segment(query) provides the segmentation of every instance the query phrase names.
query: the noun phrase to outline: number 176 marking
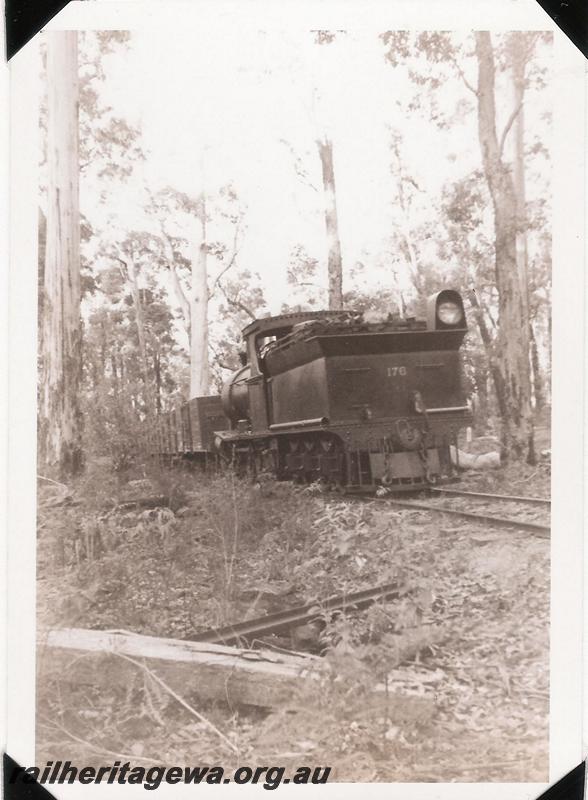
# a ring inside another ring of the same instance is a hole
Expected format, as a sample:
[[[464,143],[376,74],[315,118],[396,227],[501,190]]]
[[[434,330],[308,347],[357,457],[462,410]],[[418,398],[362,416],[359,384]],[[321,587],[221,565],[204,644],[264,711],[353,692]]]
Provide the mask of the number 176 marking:
[[[387,368],[387,377],[393,377],[398,375],[403,376],[407,375],[407,370],[405,366],[391,366]]]

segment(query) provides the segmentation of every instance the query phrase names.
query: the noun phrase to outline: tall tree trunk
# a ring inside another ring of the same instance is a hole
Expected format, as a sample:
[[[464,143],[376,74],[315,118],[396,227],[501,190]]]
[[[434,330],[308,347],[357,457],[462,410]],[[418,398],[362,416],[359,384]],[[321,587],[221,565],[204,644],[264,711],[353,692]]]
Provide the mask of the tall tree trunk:
[[[527,228],[524,144],[525,140],[525,110],[524,106],[526,79],[526,66],[529,54],[522,34],[514,33],[515,48],[513,50],[512,72],[513,84],[514,108],[517,113],[514,123],[514,166],[513,173],[517,207],[517,234],[516,247],[521,296],[521,307],[522,323],[527,326],[529,334],[532,382],[536,408],[541,402],[541,385],[540,376],[535,368],[538,363],[536,344],[530,316],[529,287],[529,269],[527,243]]]
[[[542,410],[545,405],[545,393],[543,376],[541,371],[541,367],[537,343],[534,330],[532,323],[530,323],[531,362],[535,402],[535,408],[537,412]]]
[[[110,356],[113,381],[114,391],[117,395],[119,390],[118,379],[118,373],[117,368],[116,357],[113,351]]]
[[[141,363],[141,371],[145,395],[144,400],[147,414],[151,414],[154,410],[152,398],[149,367],[148,365],[146,341],[142,301],[138,283],[135,265],[131,256],[129,256],[126,261],[120,260],[125,266],[132,296],[135,314],[135,320],[138,338]]]
[[[519,109],[514,122],[514,166],[513,173],[517,212],[516,249],[523,312],[528,322],[529,316],[529,296],[527,240],[526,198],[524,152],[524,139],[525,125],[524,121],[525,63],[524,58],[515,56],[512,67],[514,91],[514,109]]]
[[[419,300],[425,300],[425,292],[410,223],[410,211],[409,204],[404,189],[404,173],[402,160],[400,152],[398,139],[394,136],[391,148],[396,160],[396,169],[398,202],[401,213],[401,230],[404,241],[409,268],[413,284]]]
[[[38,219],[38,270],[37,293],[37,298],[38,329],[39,341],[42,341],[42,325],[44,317],[44,283],[46,252],[47,226],[47,222],[46,215],[39,206]]]
[[[473,290],[469,292],[469,298],[484,347],[489,366],[500,416],[503,420],[507,414],[506,395],[503,376],[499,366],[495,351],[495,345],[491,334],[488,328],[483,308],[478,299],[477,293]]]
[[[325,207],[325,220],[328,249],[328,309],[341,309],[343,305],[342,278],[342,261],[338,222],[332,142],[326,137],[317,142],[322,171]]]
[[[195,397],[209,394],[210,388],[210,371],[208,349],[208,301],[207,238],[206,201],[204,193],[201,197],[200,220],[200,240],[194,248],[191,261],[190,329],[190,396]]]
[[[161,360],[159,352],[156,352],[154,356],[155,391],[156,412],[159,416],[162,410],[161,395]]]
[[[535,461],[529,356],[529,328],[525,321],[517,257],[517,200],[512,178],[503,161],[496,132],[495,88],[495,68],[490,32],[479,31],[475,33],[478,65],[478,130],[485,176],[492,198],[494,213],[496,283],[499,297],[499,315],[497,344],[498,364],[503,379],[505,406],[503,421],[503,457],[525,457],[530,464]]]
[[[489,412],[488,401],[488,384],[487,380],[488,374],[484,364],[477,364],[475,370],[474,376],[477,393],[477,405],[474,417],[475,428],[478,435],[482,435],[486,433],[486,427],[488,423]]]
[[[40,449],[47,466],[56,469],[64,477],[77,473],[82,467],[82,423],[79,402],[81,380],[80,255],[78,110],[79,96],[77,31],[64,31],[47,34],[48,117],[47,125],[48,161],[47,232],[41,348],[42,356],[42,379],[40,403]]]

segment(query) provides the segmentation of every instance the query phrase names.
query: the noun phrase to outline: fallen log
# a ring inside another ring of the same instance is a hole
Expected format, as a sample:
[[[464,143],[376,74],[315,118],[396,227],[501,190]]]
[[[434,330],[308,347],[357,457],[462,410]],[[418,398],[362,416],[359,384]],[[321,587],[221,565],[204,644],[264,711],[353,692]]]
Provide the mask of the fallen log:
[[[79,629],[54,629],[40,634],[38,638],[39,667],[44,673],[56,671],[73,682],[112,686],[122,684],[127,685],[138,668],[137,664],[127,660],[145,661],[145,665],[173,688],[183,694],[195,693],[207,699],[225,700],[232,705],[274,706],[308,678],[321,660],[314,656],[293,656],[266,650],[249,650],[127,633]]]
[[[320,679],[329,679],[330,667],[326,660],[310,654],[293,655],[267,649],[251,650],[212,644],[154,637],[130,633],[79,629],[53,629],[38,634],[38,673],[44,683],[54,675],[64,682],[110,687],[131,685],[142,667],[153,674],[184,698],[194,694],[208,700],[220,701],[230,706],[251,705],[266,708],[279,708],[306,685],[311,694],[320,688]],[[435,706],[433,697],[389,692],[385,686],[377,686],[371,695],[371,705],[382,710],[385,706],[396,721],[428,719],[433,715]]]

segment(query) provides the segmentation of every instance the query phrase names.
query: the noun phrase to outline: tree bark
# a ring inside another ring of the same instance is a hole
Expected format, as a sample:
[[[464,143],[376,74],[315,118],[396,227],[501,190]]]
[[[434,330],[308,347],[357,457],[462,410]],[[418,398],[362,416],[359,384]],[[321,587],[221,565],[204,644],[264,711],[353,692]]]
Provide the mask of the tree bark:
[[[473,289],[469,294],[470,301],[486,354],[493,383],[499,412],[501,419],[505,417],[507,413],[504,379],[497,360],[493,338],[488,328],[483,308],[478,299],[476,292]]]
[[[504,387],[505,412],[502,421],[503,458],[526,458],[529,463],[535,462],[529,355],[529,328],[525,321],[517,256],[517,200],[512,177],[503,162],[496,131],[495,84],[495,68],[490,32],[479,31],[475,34],[478,65],[478,131],[485,176],[492,199],[494,214],[496,283],[499,299],[499,316],[497,342],[498,363]]]
[[[118,381],[118,373],[117,369],[116,356],[114,352],[112,352],[110,357],[111,361],[111,365],[113,381],[114,391],[117,395],[119,390]]]
[[[514,108],[518,110],[514,124],[514,168],[513,173],[516,198],[517,212],[516,247],[519,277],[521,288],[522,312],[527,325],[529,320],[529,288],[528,273],[526,199],[524,154],[524,140],[525,124],[524,119],[525,69],[526,63],[523,57],[515,55],[512,66],[512,70],[514,93]]]
[[[47,466],[56,470],[64,477],[79,472],[82,466],[82,422],[79,404],[82,360],[81,356],[80,275],[79,170],[78,113],[79,98],[77,31],[51,32],[47,38],[48,114],[47,142],[48,146],[47,234],[41,345],[42,365],[39,415],[40,419],[39,436],[41,455]]]
[[[205,196],[202,194],[200,213],[200,240],[194,248],[191,261],[190,331],[190,396],[195,397],[208,395],[210,390],[210,369],[208,351],[208,285],[206,203]]]
[[[483,435],[486,431],[489,415],[487,371],[484,369],[482,364],[476,366],[474,376],[477,393],[477,402],[475,410],[474,419],[475,428],[478,435]]]
[[[161,360],[159,352],[156,352],[154,356],[155,391],[156,412],[159,416],[162,412],[161,391],[162,385],[161,372]]]
[[[326,137],[322,140],[318,140],[317,144],[322,170],[325,205],[325,220],[328,249],[328,303],[329,309],[342,309],[343,305],[342,278],[342,261],[338,221],[332,142]]]
[[[536,410],[543,406],[542,385],[539,364],[537,346],[530,316],[529,277],[529,269],[527,243],[527,225],[524,145],[525,141],[525,109],[524,105],[526,82],[526,66],[530,55],[530,51],[521,33],[512,34],[516,45],[513,49],[512,75],[513,81],[514,108],[518,110],[514,124],[514,182],[517,205],[517,259],[522,301],[521,305],[523,324],[527,326],[529,333],[532,385]]]
[[[154,407],[151,390],[150,373],[148,362],[143,311],[143,306],[140,293],[135,265],[131,254],[125,260],[118,258],[119,262],[124,265],[131,292],[135,314],[135,322],[137,330],[141,363],[141,371],[145,392],[144,402],[147,414],[153,413]]]
[[[535,409],[537,412],[542,410],[545,405],[545,393],[543,376],[541,371],[541,367],[537,343],[534,330],[532,323],[530,323],[531,362],[532,369],[533,383],[535,402]]]

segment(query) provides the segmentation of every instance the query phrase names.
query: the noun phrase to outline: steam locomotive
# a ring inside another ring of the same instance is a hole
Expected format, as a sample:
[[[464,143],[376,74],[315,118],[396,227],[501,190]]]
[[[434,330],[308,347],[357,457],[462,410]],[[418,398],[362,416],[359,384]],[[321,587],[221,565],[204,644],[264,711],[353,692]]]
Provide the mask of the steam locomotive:
[[[175,411],[157,418],[148,435],[151,454],[215,460],[250,474],[270,473],[280,480],[316,482],[348,491],[371,491],[387,486],[391,491],[411,491],[455,478],[458,430],[470,423],[471,415],[462,384],[461,346],[467,329],[463,300],[457,291],[446,289],[428,299],[425,319],[392,315],[375,321],[367,314],[350,311],[298,312],[255,320],[243,330],[245,345],[241,367],[224,385],[220,396],[195,398]]]

